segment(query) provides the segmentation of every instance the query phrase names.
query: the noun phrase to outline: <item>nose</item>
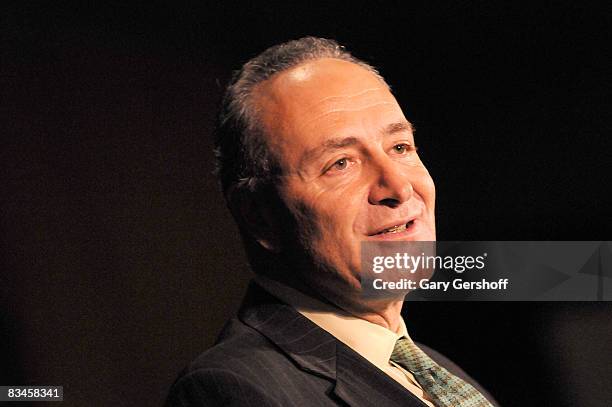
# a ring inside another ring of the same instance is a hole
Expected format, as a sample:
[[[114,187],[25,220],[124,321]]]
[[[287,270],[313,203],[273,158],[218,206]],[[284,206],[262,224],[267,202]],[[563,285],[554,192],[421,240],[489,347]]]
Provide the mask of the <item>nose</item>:
[[[413,186],[409,178],[408,169],[400,164],[385,156],[373,169],[374,174],[369,196],[369,203],[373,205],[383,205],[394,208],[409,200],[413,194]]]

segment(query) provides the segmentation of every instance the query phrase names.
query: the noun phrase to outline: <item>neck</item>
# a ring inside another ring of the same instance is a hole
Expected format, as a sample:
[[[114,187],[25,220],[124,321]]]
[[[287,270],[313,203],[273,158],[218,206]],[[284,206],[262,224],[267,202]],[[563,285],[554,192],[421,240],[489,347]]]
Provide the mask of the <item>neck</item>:
[[[404,300],[398,300],[388,304],[382,309],[375,311],[352,314],[357,317],[386,328],[398,334],[400,329],[401,311]]]
[[[398,334],[400,328],[401,312],[403,304],[403,298],[396,298],[372,302],[358,302],[358,303],[339,300],[336,305],[356,317],[381,326],[390,330]]]
[[[291,287],[307,295],[320,301],[331,305],[353,316],[381,326],[394,332],[398,333],[400,327],[401,313],[404,299],[404,295],[377,299],[365,299],[360,291],[354,291],[347,287],[342,287],[342,289],[332,289],[336,286],[329,282],[324,282],[316,287],[297,279],[287,279],[285,274],[283,277],[273,279]]]

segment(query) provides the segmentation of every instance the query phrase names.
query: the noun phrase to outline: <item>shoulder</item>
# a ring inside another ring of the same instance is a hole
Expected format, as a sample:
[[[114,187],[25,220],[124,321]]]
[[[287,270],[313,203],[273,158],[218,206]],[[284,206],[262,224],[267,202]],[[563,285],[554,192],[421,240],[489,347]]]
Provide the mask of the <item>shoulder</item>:
[[[170,389],[165,406],[169,407],[222,406],[238,406],[247,405],[251,402],[258,405],[265,406],[279,405],[271,400],[264,389],[238,372],[228,369],[212,367],[207,367],[184,372],[175,382]]]
[[[227,323],[215,345],[200,355],[183,370],[170,389],[166,403],[166,407],[185,406],[240,406],[245,405],[270,406],[282,405],[283,394],[277,391],[286,380],[293,380],[290,373],[296,369],[289,360],[266,338],[257,331],[237,319],[232,319]]]
[[[285,369],[289,366],[294,366],[287,356],[272,342],[257,330],[238,319],[234,318],[227,322],[214,346],[202,353],[184,369],[184,374],[213,369],[227,371],[238,372],[249,377],[259,378],[262,371],[268,372],[278,370]]]

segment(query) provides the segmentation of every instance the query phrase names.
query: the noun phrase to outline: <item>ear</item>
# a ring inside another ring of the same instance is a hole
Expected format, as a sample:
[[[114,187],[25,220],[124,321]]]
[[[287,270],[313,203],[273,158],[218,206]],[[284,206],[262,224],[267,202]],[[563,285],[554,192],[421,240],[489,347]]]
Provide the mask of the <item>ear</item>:
[[[282,250],[281,237],[282,231],[278,208],[279,204],[277,195],[269,191],[250,192],[233,190],[229,196],[230,209],[239,220],[239,221],[262,247],[271,252],[279,254]]]

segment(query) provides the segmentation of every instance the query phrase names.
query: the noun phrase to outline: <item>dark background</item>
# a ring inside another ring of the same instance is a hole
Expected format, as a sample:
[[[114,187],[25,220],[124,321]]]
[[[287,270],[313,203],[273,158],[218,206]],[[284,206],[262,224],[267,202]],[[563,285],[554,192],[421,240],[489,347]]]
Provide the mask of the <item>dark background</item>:
[[[409,119],[416,123],[421,155],[437,184],[438,239],[443,240],[601,240],[610,239],[610,81],[610,12],[608,8],[572,2],[517,3],[513,2],[390,2],[310,3],[196,4],[105,1],[98,6],[50,2],[1,4],[1,97],[3,120],[1,162],[0,384],[64,385],[65,406],[159,405],[178,371],[211,343],[225,320],[236,310],[249,275],[238,235],[214,181],[210,132],[221,89],[232,69],[270,45],[309,34],[336,38],[356,55],[376,65],[391,84]],[[409,303],[404,312],[412,336],[453,358],[507,406],[544,405],[608,406],[612,397],[612,303]]]

